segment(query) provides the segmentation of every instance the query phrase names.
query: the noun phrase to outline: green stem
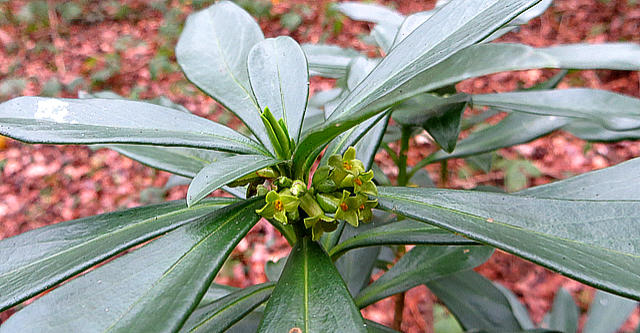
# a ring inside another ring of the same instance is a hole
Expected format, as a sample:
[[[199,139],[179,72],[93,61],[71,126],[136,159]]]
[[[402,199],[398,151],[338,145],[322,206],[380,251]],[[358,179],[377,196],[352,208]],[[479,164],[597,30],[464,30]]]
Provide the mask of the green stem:
[[[401,145],[400,150],[398,154],[398,161],[397,165],[399,170],[397,181],[397,186],[405,186],[408,184],[409,180],[407,172],[407,155],[409,147],[409,141],[411,137],[411,127],[407,126],[403,126],[401,129]]]
[[[446,187],[446,185],[448,181],[448,160],[443,160],[439,162],[441,166],[440,169],[440,179],[441,187]]]

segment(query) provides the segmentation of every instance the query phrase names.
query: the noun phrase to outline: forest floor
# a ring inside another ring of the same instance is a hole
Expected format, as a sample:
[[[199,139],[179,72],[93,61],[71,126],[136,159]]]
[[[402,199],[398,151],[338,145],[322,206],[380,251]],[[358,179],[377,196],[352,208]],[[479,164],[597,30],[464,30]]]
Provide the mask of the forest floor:
[[[0,102],[19,95],[41,95],[75,97],[79,91],[111,90],[126,97],[146,99],[164,95],[198,115],[239,127],[238,120],[188,83],[177,67],[173,51],[183,20],[194,6],[203,6],[213,1],[30,1],[11,0],[7,2],[0,1]],[[26,145],[0,136],[0,239],[53,223],[158,201],[185,198],[186,186],[162,190],[170,174],[151,169],[109,150],[70,146]],[[546,13],[520,29],[501,38],[501,42],[519,42],[538,47],[565,43],[619,41],[640,42],[640,4],[634,0],[557,0]],[[358,37],[368,33],[370,25],[352,21],[332,11],[328,1],[291,0],[242,1],[256,16],[267,37],[290,35],[301,43],[333,43],[374,55],[379,51],[363,43]],[[557,132],[533,142],[498,151],[501,158],[508,160],[529,160],[540,172],[540,177],[527,177],[528,187],[613,165],[640,155],[640,142],[587,143],[563,132]],[[527,307],[536,323],[541,321],[559,287],[568,289],[584,313],[593,296],[593,289],[498,250],[490,260],[476,269],[481,274],[511,289]],[[268,223],[260,222],[240,244],[216,281],[240,287],[266,281],[264,262],[286,256],[291,248]],[[560,84],[560,88],[574,86],[603,89],[640,97],[640,73],[599,70],[570,73]],[[533,85],[558,72],[553,70],[532,70],[496,74],[459,83],[458,89],[467,92],[500,92]],[[448,162],[449,179],[444,184],[438,179],[440,164],[426,167],[437,185],[455,188],[472,188],[478,185],[505,186],[505,171],[499,168],[485,174],[468,168],[462,159]],[[423,285],[407,292],[402,330],[408,332],[424,332],[428,328],[434,301]],[[394,300],[389,298],[367,308],[362,312],[369,318],[388,324],[392,322]],[[409,165],[414,164],[437,148],[424,135],[411,142]],[[436,1],[382,1],[404,14],[431,9]],[[397,173],[385,152],[375,157],[384,172],[392,177]],[[315,92],[332,87],[332,80],[314,79],[310,88]],[[630,331],[638,324],[640,312],[638,308],[621,331]],[[0,321],[10,315],[10,310],[0,314]]]

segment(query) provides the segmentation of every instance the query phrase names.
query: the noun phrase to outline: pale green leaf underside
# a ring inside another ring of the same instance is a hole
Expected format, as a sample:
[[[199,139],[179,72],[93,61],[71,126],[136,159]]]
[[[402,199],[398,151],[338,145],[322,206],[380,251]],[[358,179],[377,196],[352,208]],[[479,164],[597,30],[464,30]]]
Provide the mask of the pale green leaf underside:
[[[637,282],[640,276],[640,232],[637,222],[640,218],[640,201],[603,201],[548,199],[473,191],[379,187],[379,201],[382,208],[453,231],[480,242],[489,244],[553,269],[580,281],[636,299],[640,299],[640,286]]]
[[[248,63],[248,69],[251,86],[259,106],[262,111],[268,107],[277,120],[282,118],[286,124],[291,138],[298,142],[306,109],[309,89],[309,82],[308,67],[304,52],[295,40],[286,36],[281,36],[276,38],[269,38],[255,45],[249,54]]]
[[[214,210],[234,202],[233,199],[215,198],[188,209],[184,201],[180,201],[136,208],[59,223],[40,228],[0,241],[0,257],[4,258],[0,263],[0,310],[5,309],[22,301],[126,249],[200,218]]]
[[[20,97],[0,104],[0,134],[31,143],[64,144],[83,144],[124,143],[201,148],[241,153],[269,154],[261,145],[227,127],[200,117],[174,109],[143,102],[113,99],[63,99],[36,97]]]
[[[598,122],[606,128],[611,130],[618,131],[632,130],[640,128],[640,99],[602,90],[575,88],[576,89],[544,90],[490,94],[472,95],[472,101],[474,105],[490,106],[505,111],[516,111],[540,115],[579,118]]]
[[[263,319],[260,325],[259,332],[289,332],[296,327],[303,333],[322,332],[366,332],[362,317],[335,267],[330,259],[318,244],[305,237],[298,242],[291,252],[284,269],[266,307]]]
[[[0,332],[140,332],[171,332],[180,328],[190,312],[194,309],[229,253],[246,233],[260,218],[254,211],[263,203],[259,200],[251,200],[221,209],[173,231],[141,248],[73,280],[45,295],[14,315],[0,327]]]
[[[191,183],[188,189],[187,196],[187,203],[190,207],[217,189],[237,179],[257,170],[280,163],[280,161],[266,156],[256,155],[237,155],[223,158],[216,162],[208,165],[197,173]]]
[[[247,67],[247,58],[252,47],[264,39],[263,33],[255,20],[245,11],[230,1],[220,1],[204,10],[191,14],[187,19],[176,48],[176,54],[177,60],[188,79],[239,117],[259,139],[264,144],[271,148],[266,131],[260,118],[260,110],[251,89]]]
[[[310,76],[321,76],[329,78],[340,78],[345,76],[347,72],[348,66],[352,59],[360,55],[358,52],[352,49],[342,48],[338,46],[326,44],[302,44],[302,48],[308,61]]]

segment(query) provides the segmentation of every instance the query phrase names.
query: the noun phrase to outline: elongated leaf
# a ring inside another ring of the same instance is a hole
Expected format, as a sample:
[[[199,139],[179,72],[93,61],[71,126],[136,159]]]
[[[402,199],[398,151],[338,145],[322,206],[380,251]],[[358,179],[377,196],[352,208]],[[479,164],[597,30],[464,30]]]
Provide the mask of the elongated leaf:
[[[466,331],[475,331],[473,330],[496,332],[518,331],[522,328],[512,312],[511,307],[506,297],[494,286],[492,282],[481,275],[471,270],[467,270],[427,282],[427,286],[446,306],[453,314]]]
[[[383,245],[399,245],[403,244],[426,245],[476,245],[477,243],[471,240],[456,235],[448,231],[413,220],[402,220],[378,227],[362,232],[343,241],[329,251],[329,255],[333,258],[340,257],[341,254],[356,248]]]
[[[293,159],[294,169],[297,175],[301,174],[304,166],[311,164],[307,160],[315,160],[319,152],[316,147],[324,145],[342,132],[383,111],[394,104],[417,94],[412,91],[408,93],[402,89],[403,85],[414,82],[419,75],[462,49],[479,41],[519,14],[541,0],[492,0],[490,1],[475,1],[453,2],[445,6],[400,43],[380,62],[367,78],[358,85],[341,103],[333,114],[331,120],[306,134],[298,145]],[[424,36],[431,36],[427,40]]]
[[[217,189],[241,177],[266,167],[274,165],[281,161],[269,157],[256,155],[237,155],[224,158],[215,163],[210,164],[198,172],[198,173],[193,179],[188,189],[187,196],[187,203],[190,207]]]
[[[189,318],[182,330],[184,332],[223,332],[268,299],[274,287],[275,283],[264,283],[241,289],[234,292],[206,306],[197,309]]]
[[[302,47],[307,57],[309,68],[309,74],[312,76],[321,76],[329,78],[340,78],[346,76],[349,64],[355,57],[360,56],[358,52],[352,49],[342,48],[338,46],[325,44],[303,44]]]
[[[474,246],[470,247],[462,246],[417,246],[408,252],[387,272],[360,292],[355,301],[357,306],[362,308],[394,294],[405,291],[411,288],[459,271],[473,268],[481,264],[488,259],[493,252],[492,248]]]
[[[267,304],[259,332],[288,332],[295,328],[305,333],[318,332],[366,332],[363,320],[339,274],[328,256],[318,244],[305,237],[299,241],[292,250],[281,276]]]
[[[578,327],[579,311],[577,306],[570,293],[563,288],[560,288],[555,296],[551,312],[546,315],[544,321],[548,324],[544,327],[563,332],[577,332]]]
[[[624,131],[616,131],[608,130],[598,123],[576,119],[572,121],[562,129],[586,141],[607,142],[613,142],[625,140],[636,140],[640,138],[640,129]]]
[[[430,162],[434,162],[451,158],[455,158],[466,157],[493,151],[500,148],[507,147],[528,142],[552,132],[561,127],[569,122],[566,118],[551,116],[541,116],[526,114],[519,114],[515,113],[509,115],[497,124],[472,133],[466,138],[457,143],[456,147],[453,152],[449,154],[443,151],[439,151],[428,157]]]
[[[12,316],[1,328],[7,332],[37,332],[114,331],[135,332],[139,331],[168,332],[175,331],[181,327],[189,314],[195,308],[227,256],[239,241],[260,218],[254,211],[263,203],[262,197],[220,209],[171,232],[136,251],[117,259],[59,287]]]
[[[599,201],[556,199],[547,199],[492,193],[488,192],[379,187],[379,203],[382,208],[459,233],[467,237],[486,243],[550,268],[575,279],[600,288],[640,300],[640,287],[637,283],[640,272],[640,241],[640,233],[635,226],[640,210],[640,201]]]
[[[621,297],[601,291],[597,291],[588,311],[588,318],[583,329],[583,333],[615,333],[621,327],[639,303],[632,300]]]
[[[497,283],[493,283],[495,287],[502,292],[510,304],[513,315],[518,321],[521,327],[526,330],[534,329],[535,327],[530,317],[527,309],[513,292],[507,288]]]
[[[136,145],[109,145],[105,147],[116,151],[128,157],[151,167],[173,173],[182,176],[192,178],[203,168],[211,163],[232,155],[226,153],[202,149],[178,147],[167,147]]]
[[[243,121],[262,143],[271,148],[267,134],[260,118],[260,110],[251,90],[247,68],[247,58],[252,47],[264,39],[262,31],[256,21],[247,13],[236,5],[229,1],[221,1],[205,9],[192,14],[187,19],[176,48],[176,55],[178,62],[188,79],[236,115]]]
[[[268,107],[277,119],[284,119],[291,137],[298,142],[306,109],[309,87],[309,79],[307,61],[303,51],[296,41],[286,35],[275,38],[269,38],[255,45],[249,54],[248,63],[248,69],[251,86],[261,110]]]
[[[342,277],[351,295],[355,296],[370,282],[371,275],[380,251],[380,247],[370,247],[366,248],[362,248],[349,252],[335,260],[335,264]],[[366,224],[360,225],[357,229],[349,225],[345,225],[342,234],[341,239],[345,239],[357,235],[364,230],[371,229],[374,223],[378,222],[376,216],[370,224]]]
[[[401,24],[404,19],[403,15],[392,9],[385,6],[372,3],[346,2],[342,2],[335,5],[335,8],[348,17],[353,20],[370,22],[379,24],[384,23],[392,24],[398,26]]]
[[[386,326],[380,324],[369,320],[365,320],[365,322],[366,328],[368,333],[399,333],[399,332]]]
[[[633,43],[581,44],[556,46],[551,48],[534,48],[520,44],[496,43],[490,43],[472,46],[462,50],[434,67],[423,72],[413,80],[408,82],[398,89],[403,91],[405,98],[453,84],[466,79],[500,72],[544,68],[636,70],[640,69],[640,46]]]
[[[568,179],[526,189],[515,194],[525,196],[531,196],[541,198],[557,198],[591,200],[640,200],[640,187],[636,186],[640,181],[640,158],[635,158],[611,167],[586,173]]]
[[[475,95],[473,97],[473,104],[489,106],[506,111],[516,111],[541,115],[570,117],[596,121],[608,129],[620,131],[640,128],[640,99],[630,97],[602,90],[575,88],[577,89],[545,90]]]
[[[188,209],[184,201],[179,201],[137,208],[59,223],[37,229],[0,241],[0,255],[3,259],[0,264],[0,311],[17,304],[98,263],[126,249],[198,219],[214,210],[234,202],[232,199],[215,198]]]
[[[197,116],[169,108],[142,102],[113,99],[62,99],[35,97],[20,97],[0,104],[0,134],[31,143],[66,144],[125,143],[202,148],[242,153],[269,154],[261,145],[227,127]]]

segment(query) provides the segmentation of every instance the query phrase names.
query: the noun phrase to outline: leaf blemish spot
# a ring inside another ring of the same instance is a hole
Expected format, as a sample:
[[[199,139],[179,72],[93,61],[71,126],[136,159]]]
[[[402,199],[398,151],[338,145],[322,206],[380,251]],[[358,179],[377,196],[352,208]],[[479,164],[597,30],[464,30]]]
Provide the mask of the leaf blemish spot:
[[[302,330],[301,329],[297,327],[294,327],[290,329],[289,333],[302,333]]]

